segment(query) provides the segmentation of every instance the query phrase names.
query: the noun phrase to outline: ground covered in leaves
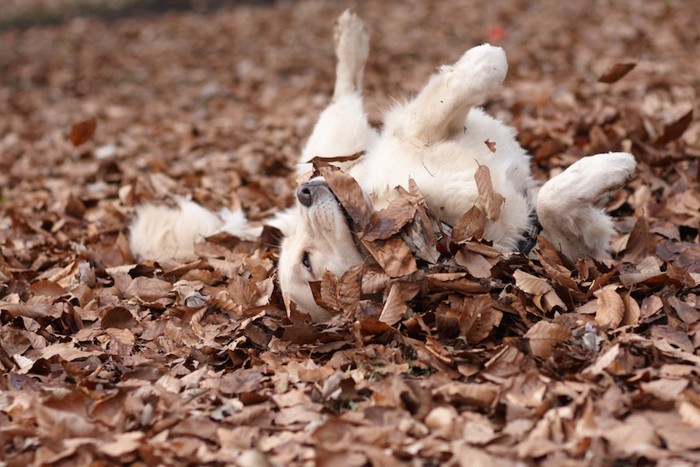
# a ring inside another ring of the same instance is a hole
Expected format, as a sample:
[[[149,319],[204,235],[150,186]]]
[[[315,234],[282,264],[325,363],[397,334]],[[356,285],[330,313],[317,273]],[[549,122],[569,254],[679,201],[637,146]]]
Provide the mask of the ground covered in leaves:
[[[463,227],[452,241],[430,236],[430,220],[417,193],[405,193],[410,213],[394,231],[374,233],[373,242],[402,242],[411,255],[390,274],[372,261],[340,278],[326,277],[315,292],[336,314],[329,324],[312,325],[299,313],[287,314],[274,281],[277,253],[271,231],[255,243],[220,234],[198,245],[199,261],[135,264],[128,249],[126,225],[135,204],[186,195],[213,209],[241,206],[256,221],[293,202],[293,165],[318,113],[331,95],[334,64],[331,27],[345,4],[306,0],[192,13],[183,12],[117,19],[73,18],[60,25],[18,29],[5,17],[0,35],[0,459],[0,465],[116,463],[169,464],[509,465],[519,461],[557,465],[648,464],[687,465],[700,463],[700,250],[698,246],[700,127],[698,117],[700,3],[689,1],[638,1],[362,2],[356,8],[370,29],[372,50],[365,77],[367,110],[375,122],[394,99],[415,91],[438,64],[454,61],[466,48],[487,41],[504,46],[511,68],[503,90],[486,104],[488,111],[518,128],[521,143],[533,154],[533,171],[543,180],[587,154],[622,149],[635,153],[640,169],[629,185],[604,202],[616,222],[615,260],[605,264],[564,259],[543,241],[528,255],[499,255]]]

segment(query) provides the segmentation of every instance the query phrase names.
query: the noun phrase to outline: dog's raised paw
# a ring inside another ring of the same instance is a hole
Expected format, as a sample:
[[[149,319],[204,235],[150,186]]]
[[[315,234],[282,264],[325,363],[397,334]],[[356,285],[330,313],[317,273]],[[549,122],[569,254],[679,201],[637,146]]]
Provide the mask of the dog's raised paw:
[[[459,79],[463,80],[476,91],[488,92],[503,82],[506,76],[508,68],[507,60],[505,52],[501,47],[493,46],[489,44],[484,44],[472,48],[465,52],[452,68],[452,73],[461,75]]]
[[[337,58],[340,63],[345,63],[351,67],[362,67],[366,61],[369,53],[369,34],[363,22],[358,15],[348,9],[343,12],[336,22],[334,33],[335,50]]]

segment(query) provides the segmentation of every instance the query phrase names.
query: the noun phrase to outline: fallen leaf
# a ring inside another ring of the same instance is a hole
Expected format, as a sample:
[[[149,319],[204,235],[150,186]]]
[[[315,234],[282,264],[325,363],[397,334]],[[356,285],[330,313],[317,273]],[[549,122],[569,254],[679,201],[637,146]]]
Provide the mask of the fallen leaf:
[[[693,121],[693,110],[692,108],[677,120],[665,126],[662,134],[658,138],[655,143],[657,145],[664,145],[672,141],[679,139],[685,132]]]
[[[612,284],[604,287],[593,294],[597,297],[596,306],[597,306],[595,319],[597,324],[602,327],[608,329],[614,329],[618,327],[622,321],[625,311],[625,306],[622,298],[617,292],[618,285]]]
[[[522,336],[528,339],[530,349],[532,354],[540,358],[549,358],[552,354],[554,345],[568,341],[571,337],[571,331],[567,328],[560,324],[543,321],[538,321]]]
[[[620,80],[636,67],[636,62],[627,62],[625,63],[618,63],[613,65],[606,70],[598,79],[599,82],[606,83],[610,84]]]
[[[70,139],[74,146],[79,146],[87,142],[92,139],[96,129],[97,121],[95,117],[91,117],[90,119],[78,122],[72,125],[70,133]]]
[[[494,221],[499,219],[502,204],[505,200],[505,198],[495,191],[493,187],[489,168],[485,165],[480,165],[474,175],[479,195],[479,200],[483,208],[487,219]]]

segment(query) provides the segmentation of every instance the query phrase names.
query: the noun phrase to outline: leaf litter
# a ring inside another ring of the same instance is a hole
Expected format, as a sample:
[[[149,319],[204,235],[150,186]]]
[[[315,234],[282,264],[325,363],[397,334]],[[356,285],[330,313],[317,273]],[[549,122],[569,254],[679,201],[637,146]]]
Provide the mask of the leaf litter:
[[[453,465],[535,463],[582,465],[620,463],[692,465],[700,462],[700,327],[699,171],[700,125],[696,117],[698,62],[691,59],[700,9],[692,2],[651,3],[641,10],[631,1],[523,8],[516,1],[469,5],[468,14],[455,15],[459,2],[417,2],[407,7],[381,2],[357,6],[374,35],[365,79],[367,110],[375,122],[398,92],[416,92],[431,69],[473,44],[495,40],[509,52],[510,74],[501,92],[486,103],[487,110],[518,128],[520,142],[533,156],[533,169],[540,179],[554,175],[584,154],[625,149],[636,155],[640,171],[627,187],[603,201],[619,232],[613,243],[615,260],[605,263],[567,259],[541,238],[531,255],[502,255],[481,240],[485,219],[498,217],[500,202],[486,170],[479,173],[479,201],[452,229],[437,222],[415,186],[399,191],[389,208],[374,213],[348,177],[329,166],[318,165],[355,223],[357,238],[371,257],[339,278],[329,274],[312,286],[314,297],[334,314],[329,323],[315,324],[292,307],[289,314],[274,281],[278,234],[268,228],[257,243],[221,234],[201,241],[191,262],[133,263],[124,229],[136,204],[187,195],[211,209],[242,207],[256,221],[290,205],[294,196],[294,163],[332,87],[331,27],[339,12],[333,3],[304,1],[105,21],[85,16],[56,26],[0,30],[0,121],[0,462],[7,465],[112,463],[284,465],[289,464]]]

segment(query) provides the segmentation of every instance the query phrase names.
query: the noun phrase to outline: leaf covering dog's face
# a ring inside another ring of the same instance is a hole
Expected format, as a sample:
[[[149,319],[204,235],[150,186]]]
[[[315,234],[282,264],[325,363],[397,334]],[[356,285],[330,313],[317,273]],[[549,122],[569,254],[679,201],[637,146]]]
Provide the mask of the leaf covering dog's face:
[[[308,282],[320,281],[326,269],[339,277],[352,266],[363,261],[363,255],[358,251],[344,212],[338,201],[323,178],[318,177],[301,184],[297,189],[296,217],[283,230],[285,237],[282,243],[278,269],[280,286],[287,299],[295,303],[303,311],[309,314],[315,322],[329,318],[328,312],[316,304]]]

